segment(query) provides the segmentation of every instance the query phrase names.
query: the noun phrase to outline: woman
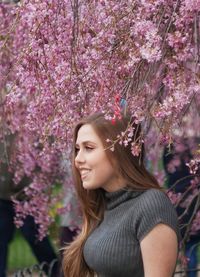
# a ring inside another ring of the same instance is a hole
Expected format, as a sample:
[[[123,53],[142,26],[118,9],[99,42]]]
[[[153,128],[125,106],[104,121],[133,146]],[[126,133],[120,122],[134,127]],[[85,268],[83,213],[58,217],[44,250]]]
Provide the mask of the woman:
[[[83,224],[81,233],[71,245],[66,248],[63,265],[65,277],[83,277],[88,276],[119,277],[171,277],[174,271],[177,257],[179,232],[176,213],[168,198],[161,190],[156,180],[145,168],[143,163],[144,147],[142,142],[140,126],[134,124],[129,116],[123,116],[114,122],[105,119],[104,114],[94,114],[78,123],[74,131],[73,162],[73,171],[77,193],[81,204],[83,215]],[[141,143],[141,152],[137,155],[133,155],[133,146]],[[119,135],[124,138],[122,142]]]

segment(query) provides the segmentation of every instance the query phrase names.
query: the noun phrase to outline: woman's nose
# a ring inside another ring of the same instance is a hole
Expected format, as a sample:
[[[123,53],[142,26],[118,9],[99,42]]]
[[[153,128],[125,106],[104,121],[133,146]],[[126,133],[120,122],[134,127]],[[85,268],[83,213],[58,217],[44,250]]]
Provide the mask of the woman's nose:
[[[83,152],[80,150],[79,150],[76,155],[75,159],[75,163],[79,164],[77,163],[83,163],[85,160]]]

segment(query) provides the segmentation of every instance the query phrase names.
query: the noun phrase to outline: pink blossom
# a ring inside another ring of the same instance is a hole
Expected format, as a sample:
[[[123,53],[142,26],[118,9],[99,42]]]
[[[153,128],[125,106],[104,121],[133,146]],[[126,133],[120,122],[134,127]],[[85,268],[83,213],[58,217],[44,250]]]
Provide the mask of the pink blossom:
[[[198,136],[200,128],[199,112],[200,108],[199,72],[198,55],[199,44],[197,31],[199,4],[198,0],[182,1],[176,7],[176,1],[166,1],[162,0],[150,1],[145,0],[139,1],[90,1],[86,4],[80,1],[77,9],[71,5],[71,1],[44,1],[26,0],[17,5],[13,4],[0,4],[0,30],[1,34],[0,47],[0,82],[1,94],[0,119],[9,131],[19,135],[16,152],[12,159],[10,167],[13,171],[16,184],[26,175],[32,180],[29,189],[25,191],[30,200],[25,204],[16,202],[17,217],[16,221],[20,225],[25,215],[29,213],[33,215],[41,226],[40,235],[45,233],[53,219],[49,215],[49,210],[58,196],[53,193],[54,184],[65,175],[64,169],[60,169],[59,158],[61,153],[68,152],[71,148],[73,125],[81,118],[93,112],[101,111],[105,113],[105,118],[115,123],[121,113],[120,99],[127,100],[124,112],[128,109],[137,124],[142,122],[145,135],[145,144],[147,145],[150,168],[163,185],[164,179],[163,171],[159,168],[161,151],[161,144],[172,141],[176,133],[187,135]],[[127,145],[134,131],[130,129],[124,134],[119,134],[118,142]],[[138,143],[132,145],[132,153],[138,156],[140,149]],[[197,160],[191,164],[192,172],[196,172],[199,166]],[[176,161],[171,168],[172,171],[178,165]]]

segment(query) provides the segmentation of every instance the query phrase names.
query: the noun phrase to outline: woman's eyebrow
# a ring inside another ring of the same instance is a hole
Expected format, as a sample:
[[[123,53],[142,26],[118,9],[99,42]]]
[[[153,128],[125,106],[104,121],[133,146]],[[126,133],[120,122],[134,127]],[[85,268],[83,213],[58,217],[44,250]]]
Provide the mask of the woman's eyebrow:
[[[79,144],[77,143],[76,142],[75,147],[79,147],[80,144],[86,145],[89,144],[96,146],[97,144],[94,142],[87,140],[88,141],[83,141]]]

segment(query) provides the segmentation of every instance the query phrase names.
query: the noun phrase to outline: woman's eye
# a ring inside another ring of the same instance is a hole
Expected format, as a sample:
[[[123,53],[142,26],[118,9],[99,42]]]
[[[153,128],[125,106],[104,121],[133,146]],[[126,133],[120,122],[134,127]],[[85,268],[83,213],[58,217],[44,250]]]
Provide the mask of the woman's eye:
[[[79,148],[75,148],[75,153],[77,154],[80,149]]]
[[[87,146],[84,148],[88,151],[91,151],[95,148],[88,146]]]

